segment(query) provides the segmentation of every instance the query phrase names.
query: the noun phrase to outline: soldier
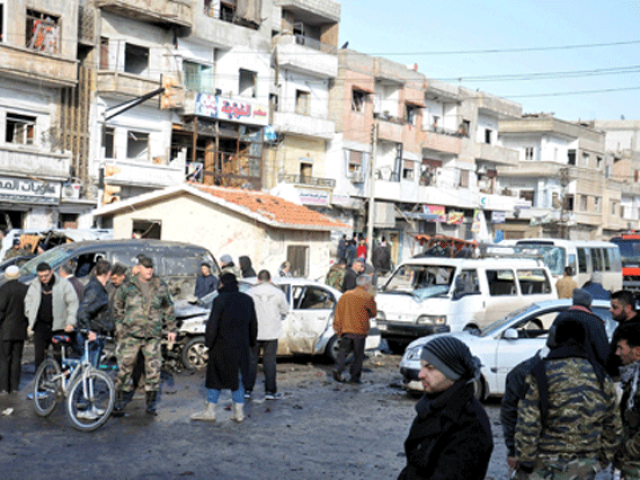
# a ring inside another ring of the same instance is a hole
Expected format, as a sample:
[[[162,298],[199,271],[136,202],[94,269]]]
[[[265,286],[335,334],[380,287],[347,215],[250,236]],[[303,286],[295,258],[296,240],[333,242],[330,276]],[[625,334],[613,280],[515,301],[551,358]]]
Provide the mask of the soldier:
[[[327,275],[325,283],[330,286],[338,290],[342,291],[342,286],[344,278],[346,271],[346,261],[344,258],[340,258],[330,269]]]
[[[606,374],[603,367],[589,354],[585,346],[586,334],[583,324],[579,321],[569,318],[557,323],[555,327],[555,343],[546,358],[537,364],[526,378],[527,392],[524,399],[519,401],[515,438],[517,465],[521,478],[532,480],[592,480],[600,468],[607,467],[613,458],[621,431],[621,425],[616,406],[616,394],[613,382]]]
[[[139,273],[118,289],[114,302],[114,308],[118,346],[118,360],[119,370],[116,379],[117,399],[114,411],[114,416],[122,416],[126,405],[133,397],[134,391],[130,381],[139,350],[145,356],[145,366],[146,413],[157,416],[156,408],[157,394],[159,389],[162,359],[161,350],[162,331],[165,327],[168,331],[168,342],[175,342],[177,327],[173,304],[166,283],[153,274],[153,260],[143,256],[139,261]]]

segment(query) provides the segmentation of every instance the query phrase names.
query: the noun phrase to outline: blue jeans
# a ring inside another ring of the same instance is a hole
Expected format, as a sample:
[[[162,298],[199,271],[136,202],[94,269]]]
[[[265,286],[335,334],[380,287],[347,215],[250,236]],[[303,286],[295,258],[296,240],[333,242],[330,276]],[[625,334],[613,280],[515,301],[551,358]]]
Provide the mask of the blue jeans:
[[[241,375],[239,375],[239,386],[238,390],[232,391],[232,399],[233,403],[242,404],[244,403],[244,394],[245,392],[242,380]],[[217,404],[220,396],[221,390],[213,389],[207,389],[207,402]]]
[[[99,369],[99,361],[106,342],[102,339],[98,339],[92,342],[89,342],[88,346],[89,350],[89,360],[92,366]],[[77,336],[77,346],[79,351],[84,355],[84,350],[86,337],[82,334],[78,333]]]

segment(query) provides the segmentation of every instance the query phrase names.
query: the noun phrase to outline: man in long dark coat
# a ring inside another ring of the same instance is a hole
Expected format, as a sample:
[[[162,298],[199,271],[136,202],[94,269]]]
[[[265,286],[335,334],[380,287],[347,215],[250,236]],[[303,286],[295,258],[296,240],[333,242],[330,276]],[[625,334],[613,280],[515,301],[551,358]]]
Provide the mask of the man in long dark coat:
[[[206,378],[207,397],[204,410],[191,416],[191,420],[216,421],[215,409],[221,389],[231,389],[234,407],[232,419],[238,422],[243,421],[244,389],[241,378],[247,378],[249,374],[250,360],[250,349],[257,344],[257,318],[253,300],[249,295],[239,292],[236,276],[230,273],[224,273],[220,279],[219,295],[214,300],[210,317],[206,328],[205,343],[209,350]]]
[[[18,266],[9,266],[5,272],[5,276],[8,281],[0,288],[0,395],[18,391],[20,379],[22,354],[25,340],[27,336],[28,321],[24,311],[24,300],[28,287],[19,281],[20,272]]]

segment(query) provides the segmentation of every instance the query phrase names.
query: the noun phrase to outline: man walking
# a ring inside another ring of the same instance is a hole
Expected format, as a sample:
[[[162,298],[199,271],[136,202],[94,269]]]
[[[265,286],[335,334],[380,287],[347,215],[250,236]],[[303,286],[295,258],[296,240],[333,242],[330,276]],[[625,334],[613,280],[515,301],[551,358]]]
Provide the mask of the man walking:
[[[564,479],[593,480],[598,470],[607,466],[612,460],[618,444],[621,426],[616,406],[616,394],[614,385],[600,364],[585,349],[586,333],[582,323],[574,319],[565,319],[555,325],[555,344],[546,358],[536,365],[526,379],[527,393],[519,403],[515,439],[517,467],[530,480],[559,480]]]
[[[556,282],[556,287],[559,300],[565,298],[569,299],[572,298],[573,291],[578,287],[577,283],[572,279],[572,267],[568,266],[564,268],[564,276]]]
[[[277,400],[281,395],[277,392],[276,377],[276,355],[278,344],[278,339],[283,335],[282,321],[289,309],[286,297],[283,291],[271,282],[270,272],[262,269],[258,274],[258,283],[247,292],[254,302],[257,318],[257,344],[251,348],[251,363],[248,377],[244,383],[245,387],[245,398],[250,398],[256,381],[258,362],[261,349],[263,356],[263,365],[265,377],[265,400]]]
[[[354,261],[350,268],[347,268],[344,277],[342,285],[342,292],[346,292],[355,288],[356,288],[356,280],[358,276],[362,274],[365,270],[365,263],[364,259],[359,258]]]
[[[343,374],[347,357],[352,350],[355,358],[350,367],[350,383],[362,383],[361,378],[362,368],[366,338],[368,334],[370,325],[370,318],[374,318],[377,314],[377,306],[373,295],[369,293],[372,283],[371,277],[367,275],[361,275],[357,280],[356,288],[347,292],[341,296],[336,307],[333,326],[340,343],[338,356],[335,369],[331,372],[337,382],[346,382]]]
[[[25,341],[27,337],[27,330],[28,322],[24,310],[24,300],[28,287],[19,281],[20,272],[18,266],[8,266],[5,272],[6,283],[0,287],[0,395],[6,394],[18,391],[20,381],[22,354]]]
[[[130,381],[139,350],[145,356],[145,378],[146,412],[151,415],[157,415],[156,405],[159,388],[162,361],[161,350],[161,342],[164,329],[168,330],[168,342],[175,342],[177,327],[173,304],[166,283],[154,275],[154,267],[152,259],[144,256],[139,259],[139,273],[118,289],[114,303],[116,330],[118,338],[118,360],[119,370],[116,379],[117,396],[114,416],[123,416],[125,405],[133,399],[134,391]]]
[[[62,332],[70,332],[74,330],[79,302],[75,289],[68,281],[55,274],[47,263],[41,261],[36,268],[38,279],[31,282],[28,288],[25,298],[25,313],[29,321],[29,328],[34,332],[34,342],[35,364],[36,370],[45,358],[45,352],[51,343],[52,336]]]

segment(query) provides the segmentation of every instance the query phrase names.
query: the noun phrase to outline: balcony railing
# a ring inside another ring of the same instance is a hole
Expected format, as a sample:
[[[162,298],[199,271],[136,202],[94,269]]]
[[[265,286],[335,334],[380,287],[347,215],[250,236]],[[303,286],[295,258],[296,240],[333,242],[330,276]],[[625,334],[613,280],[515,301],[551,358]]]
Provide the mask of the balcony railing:
[[[303,175],[285,174],[279,174],[278,181],[291,184],[297,184],[317,186],[332,188],[335,187],[336,182],[335,179],[323,178],[307,176]]]
[[[295,36],[297,44],[305,46],[322,52],[335,55],[337,52],[337,47],[333,45],[327,44],[313,38],[307,36],[296,34]]]
[[[468,137],[468,133],[464,129],[460,128],[456,130],[446,128],[435,125],[433,125],[423,128],[423,131],[435,133],[443,135],[446,135],[458,138]]]

